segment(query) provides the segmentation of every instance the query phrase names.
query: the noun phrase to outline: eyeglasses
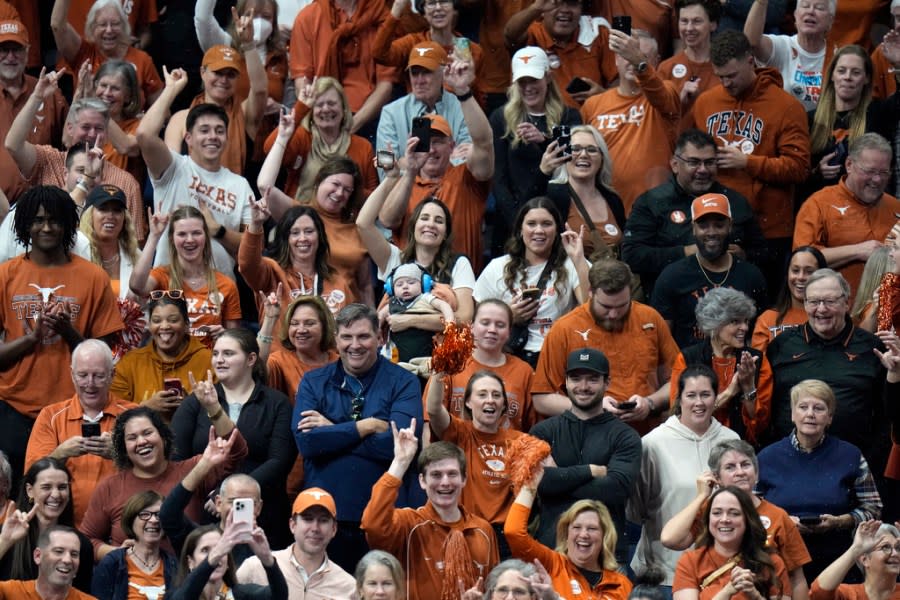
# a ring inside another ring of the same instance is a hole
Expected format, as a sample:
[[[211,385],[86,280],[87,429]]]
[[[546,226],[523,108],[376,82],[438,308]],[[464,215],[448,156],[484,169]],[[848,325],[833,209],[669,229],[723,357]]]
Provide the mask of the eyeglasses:
[[[360,393],[355,395],[351,402],[351,418],[353,421],[357,421],[360,419],[364,406],[365,401],[365,397]]]
[[[179,289],[174,289],[170,290],[154,290],[149,293],[150,298],[153,300],[159,300],[165,297],[169,297],[170,299],[177,300],[182,299],[184,296],[183,290]]]
[[[843,295],[836,298],[820,298],[818,299],[808,298],[804,300],[804,305],[810,308],[815,308],[820,305],[830,309],[837,307],[844,299]]]
[[[110,379],[110,374],[88,373],[76,372],[72,374],[78,383],[84,383],[91,382],[101,384]]]
[[[715,158],[702,160],[694,158],[686,158],[674,153],[674,157],[684,163],[689,169],[698,169],[701,165],[708,169],[716,169],[717,163]]]
[[[152,518],[159,520],[160,516],[160,511],[148,511],[144,510],[146,511],[141,511],[137,514],[138,518],[144,521],[148,521]]]
[[[595,156],[600,154],[600,147],[592,145],[587,146],[577,145],[571,145],[570,148],[572,154],[577,155],[585,151],[589,156]]]
[[[880,552],[886,556],[890,556],[892,553],[896,553],[900,556],[900,544],[892,545],[888,544],[884,544],[874,549]]]
[[[510,588],[505,586],[503,587],[494,588],[492,596],[495,598],[506,598],[511,595],[515,598],[527,598],[532,595],[526,588]]]
[[[20,46],[16,44],[12,44],[8,45],[4,45],[0,46],[0,58],[8,54],[19,55],[25,53],[26,49],[24,46]]]
[[[865,168],[857,164],[853,164],[854,168],[857,169],[867,177],[874,177],[877,175],[884,179],[889,177],[891,173],[890,170],[884,170],[868,168]]]

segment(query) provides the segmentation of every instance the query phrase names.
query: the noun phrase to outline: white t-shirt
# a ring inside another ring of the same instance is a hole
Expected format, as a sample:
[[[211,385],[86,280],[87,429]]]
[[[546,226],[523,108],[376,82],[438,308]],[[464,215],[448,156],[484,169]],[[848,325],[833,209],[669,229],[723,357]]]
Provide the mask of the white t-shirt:
[[[476,283],[473,269],[469,260],[466,256],[460,255],[457,259],[451,272],[451,281],[450,286],[453,290],[462,288],[474,289]],[[384,271],[379,270],[377,275],[380,281],[384,281],[401,263],[401,250],[396,246],[391,243],[390,250],[390,255]]]
[[[574,264],[568,257],[565,262],[568,279],[563,286],[564,293],[558,296],[555,289],[556,273],[552,272],[539,300],[539,307],[535,316],[529,324],[529,338],[523,350],[533,352],[540,352],[545,336],[555,321],[575,307],[577,302],[574,292],[579,284],[578,274]],[[477,279],[473,293],[474,299],[478,302],[491,298],[500,299],[510,304],[514,296],[504,283],[504,270],[510,258],[507,254],[492,260],[485,268]],[[527,267],[525,282],[517,282],[516,292],[528,287],[536,287],[546,263]]]
[[[773,43],[773,52],[766,65],[777,69],[782,75],[784,89],[803,104],[807,111],[815,109],[820,96],[823,78],[824,62],[826,47],[816,54],[811,54],[802,49],[798,43],[796,34],[791,36],[765,34]]]
[[[154,191],[155,210],[170,213],[183,204],[199,208],[204,205],[209,208],[216,221],[230,230],[239,231],[241,226],[250,223],[250,210],[253,192],[246,179],[224,167],[214,172],[203,169],[189,157],[170,151],[173,161],[159,179],[151,178]],[[212,239],[214,268],[233,279],[234,258],[216,239]],[[160,238],[154,262],[155,266],[170,264],[168,248],[168,230]]]

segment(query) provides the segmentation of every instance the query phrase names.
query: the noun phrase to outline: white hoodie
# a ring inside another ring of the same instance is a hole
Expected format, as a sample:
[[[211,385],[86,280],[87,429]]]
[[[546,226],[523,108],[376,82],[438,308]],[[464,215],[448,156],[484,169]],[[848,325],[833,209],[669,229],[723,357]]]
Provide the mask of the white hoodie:
[[[696,497],[696,477],[708,468],[707,461],[712,448],[720,441],[739,438],[738,434],[724,426],[715,419],[703,435],[698,435],[681,423],[678,417],[674,415],[642,438],[642,456],[641,471],[627,509],[629,520],[643,525],[641,536],[631,566],[637,575],[641,574],[652,564],[665,571],[664,585],[671,586],[677,561],[682,552],[667,549],[660,542],[661,531],[665,524]]]

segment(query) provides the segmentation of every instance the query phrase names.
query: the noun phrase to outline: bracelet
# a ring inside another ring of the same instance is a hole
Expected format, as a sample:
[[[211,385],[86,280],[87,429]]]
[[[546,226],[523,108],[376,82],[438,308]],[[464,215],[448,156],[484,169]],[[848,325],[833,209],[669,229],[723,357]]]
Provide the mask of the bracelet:
[[[261,333],[260,332],[257,336],[257,340],[263,343],[270,344],[273,342],[273,336],[269,335],[265,335]]]
[[[221,239],[225,237],[227,231],[224,225],[220,225],[219,229],[216,232],[213,237],[216,239]]]
[[[461,103],[473,97],[473,93],[470,88],[470,90],[463,94],[456,94],[457,99],[461,102]]]
[[[207,415],[211,422],[216,420],[221,417],[224,413],[224,409],[223,409],[220,404],[218,410],[215,414],[210,415],[207,411]]]

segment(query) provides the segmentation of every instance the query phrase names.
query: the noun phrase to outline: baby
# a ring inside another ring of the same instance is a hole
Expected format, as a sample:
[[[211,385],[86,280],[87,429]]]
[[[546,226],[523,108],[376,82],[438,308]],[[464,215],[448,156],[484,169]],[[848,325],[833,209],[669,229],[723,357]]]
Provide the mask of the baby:
[[[396,315],[428,315],[441,314],[445,322],[455,321],[453,309],[448,302],[430,293],[423,290],[423,280],[426,275],[424,269],[415,263],[407,263],[396,268],[388,279],[390,285],[386,287],[390,297],[389,302],[379,310],[379,320],[391,323],[390,338],[397,348],[399,362],[408,362],[413,358],[432,355],[432,341],[435,331],[411,326],[399,326],[392,317]]]

